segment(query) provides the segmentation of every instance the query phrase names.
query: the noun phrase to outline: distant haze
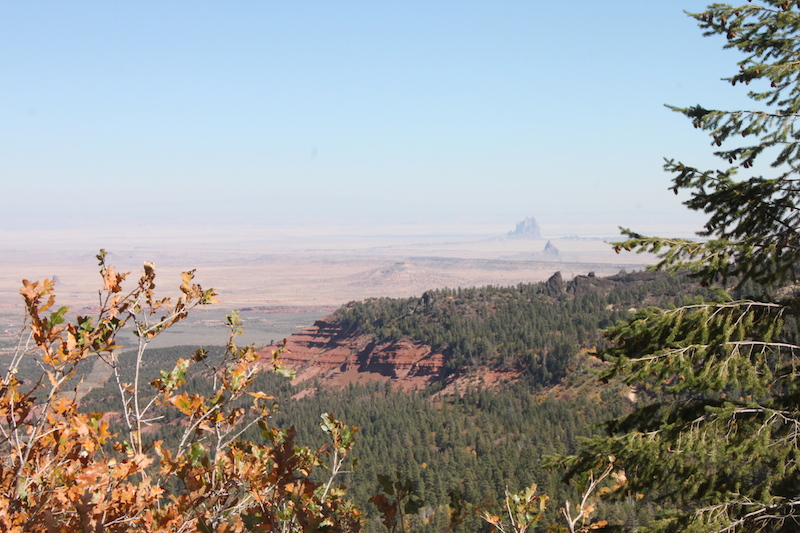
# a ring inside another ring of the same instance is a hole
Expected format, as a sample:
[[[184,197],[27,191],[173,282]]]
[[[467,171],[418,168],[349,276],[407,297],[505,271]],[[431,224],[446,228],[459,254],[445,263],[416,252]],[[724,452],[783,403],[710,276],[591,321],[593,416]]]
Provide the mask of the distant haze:
[[[653,257],[613,253],[606,242],[619,237],[619,225],[642,233],[690,237],[701,227],[702,215],[687,212],[662,169],[664,156],[716,169],[707,138],[662,105],[746,106],[743,89],[718,81],[735,71],[736,54],[721,52],[719,42],[705,39],[681,9],[702,10],[705,1],[577,2],[323,2],[60,2],[46,0],[0,4],[0,293],[0,347],[12,346],[21,320],[20,280],[58,277],[58,302],[86,315],[97,311],[97,250],[107,248],[111,264],[138,277],[143,260],[157,263],[159,294],[175,295],[181,271],[197,269],[197,282],[218,289],[221,304],[171,343],[192,341],[196,324],[219,323],[226,309],[245,308],[246,325],[261,343],[309,324],[352,298],[412,296],[433,288],[540,282],[560,270],[565,278],[594,271],[599,275],[644,268]],[[507,239],[525,217],[536,217],[542,239]]]
[[[470,240],[499,237],[513,231],[520,220],[507,216],[470,215],[447,217],[421,217],[393,220],[389,217],[285,216],[252,215],[220,220],[191,216],[140,217],[123,214],[112,218],[106,223],[104,217],[96,221],[80,215],[64,220],[43,217],[37,220],[6,220],[0,233],[0,250],[36,250],[51,249],[93,252],[100,248],[117,249],[121,248],[169,249],[174,252],[198,250],[234,250],[238,253],[278,252],[312,248],[369,248],[401,239],[417,242],[462,239]],[[626,226],[643,233],[690,237],[701,227],[702,216],[688,212],[680,216],[635,213],[570,214],[535,214],[543,239],[574,236],[612,240],[619,237],[619,226]]]
[[[682,10],[701,11],[705,1],[577,2],[337,2],[54,2],[37,2],[4,2],[0,10],[0,72],[0,246],[68,246],[84,249],[128,243],[156,244],[163,240],[253,242],[252,234],[272,238],[336,235],[486,235],[506,233],[527,216],[536,216],[544,235],[609,236],[621,225],[647,232],[690,233],[699,218],[689,218],[661,169],[664,156],[715,168],[708,139],[662,105],[743,106],[745,89],[718,81],[736,70],[737,53],[721,51],[721,42],[705,38]]]
[[[249,342],[265,343],[307,326],[348,301],[376,297],[417,297],[427,290],[445,287],[505,286],[546,280],[557,270],[567,279],[594,271],[598,276],[643,269],[653,258],[642,254],[615,254],[605,240],[615,237],[610,227],[606,236],[576,235],[590,227],[596,231],[602,226],[577,224],[557,226],[540,225],[542,238],[509,238],[508,233],[520,223],[496,224],[481,219],[453,220],[441,219],[369,226],[364,219],[347,221],[310,217],[293,221],[261,219],[223,223],[196,221],[143,221],[124,226],[76,226],[78,219],[52,226],[24,227],[2,233],[3,267],[0,271],[0,348],[12,345],[21,325],[22,303],[18,292],[21,280],[57,279],[58,305],[66,305],[76,313],[87,315],[97,312],[99,281],[96,253],[101,246],[110,252],[106,261],[122,272],[132,272],[127,283],[134,283],[145,261],[156,262],[158,295],[175,295],[182,271],[196,269],[196,281],[206,288],[215,287],[221,304],[202,312],[158,342],[162,344],[224,343],[223,315],[232,309],[242,309]]]

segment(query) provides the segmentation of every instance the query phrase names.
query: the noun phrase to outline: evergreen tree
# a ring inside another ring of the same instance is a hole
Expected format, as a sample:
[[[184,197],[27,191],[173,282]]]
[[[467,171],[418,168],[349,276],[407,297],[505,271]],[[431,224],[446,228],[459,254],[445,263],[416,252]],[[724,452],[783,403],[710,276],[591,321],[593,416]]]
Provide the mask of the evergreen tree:
[[[690,192],[687,207],[709,215],[699,241],[647,237],[625,230],[628,239],[615,245],[617,249],[657,252],[662,259],[656,268],[674,271],[688,269],[705,283],[719,288],[717,299],[669,309],[646,309],[606,333],[612,346],[601,355],[611,363],[603,379],[619,376],[639,395],[636,412],[608,423],[609,436],[588,441],[581,455],[566,460],[573,475],[595,471],[605,460],[626,468],[627,482],[619,491],[674,502],[675,507],[658,523],[673,531],[796,531],[800,520],[800,374],[796,336],[800,299],[797,278],[800,250],[800,143],[800,132],[795,124],[800,112],[800,2],[784,0],[759,0],[738,7],[716,3],[694,16],[705,34],[725,37],[725,47],[743,52],[738,72],[726,81],[749,86],[755,110],[719,111],[701,107],[671,108],[689,118],[694,126],[708,132],[726,169],[704,170],[668,159],[664,169],[674,174],[672,190]]]

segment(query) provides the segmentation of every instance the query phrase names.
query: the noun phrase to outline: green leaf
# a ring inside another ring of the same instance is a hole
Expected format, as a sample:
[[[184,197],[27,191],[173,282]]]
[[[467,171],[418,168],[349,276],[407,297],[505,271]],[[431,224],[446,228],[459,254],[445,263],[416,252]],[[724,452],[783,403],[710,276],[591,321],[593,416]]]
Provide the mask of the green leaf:
[[[200,462],[201,457],[205,455],[206,451],[202,444],[198,442],[193,442],[190,447],[188,454],[190,461],[193,466],[197,466]]]
[[[69,308],[61,306],[57,311],[51,313],[49,318],[47,322],[48,328],[51,329],[55,326],[60,324],[65,321],[64,316],[69,310]]]
[[[390,496],[394,496],[394,485],[392,480],[390,476],[383,474],[377,474],[377,478],[378,482],[381,486],[383,492]]]

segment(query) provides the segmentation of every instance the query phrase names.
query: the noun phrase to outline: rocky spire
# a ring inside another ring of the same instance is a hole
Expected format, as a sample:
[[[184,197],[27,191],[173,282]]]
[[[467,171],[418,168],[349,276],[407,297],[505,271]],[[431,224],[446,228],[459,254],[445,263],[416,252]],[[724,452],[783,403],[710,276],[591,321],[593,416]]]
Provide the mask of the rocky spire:
[[[512,238],[541,239],[541,230],[536,220],[532,217],[526,217],[524,221],[518,223],[515,230],[508,233],[508,236]]]

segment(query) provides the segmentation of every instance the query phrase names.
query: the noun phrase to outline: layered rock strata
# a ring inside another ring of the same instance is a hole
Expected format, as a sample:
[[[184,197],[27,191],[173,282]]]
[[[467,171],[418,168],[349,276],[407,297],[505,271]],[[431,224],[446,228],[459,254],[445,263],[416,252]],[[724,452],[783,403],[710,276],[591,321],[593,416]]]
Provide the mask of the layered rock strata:
[[[432,352],[431,347],[421,343],[404,340],[393,342],[378,342],[371,336],[349,333],[340,325],[324,319],[315,322],[313,326],[294,334],[287,339],[286,352],[280,357],[286,366],[297,372],[295,380],[299,383],[316,380],[327,386],[344,386],[351,383],[392,379],[393,385],[407,390],[422,389],[440,379],[444,360],[444,354]],[[265,348],[262,355],[267,359],[276,346]]]

